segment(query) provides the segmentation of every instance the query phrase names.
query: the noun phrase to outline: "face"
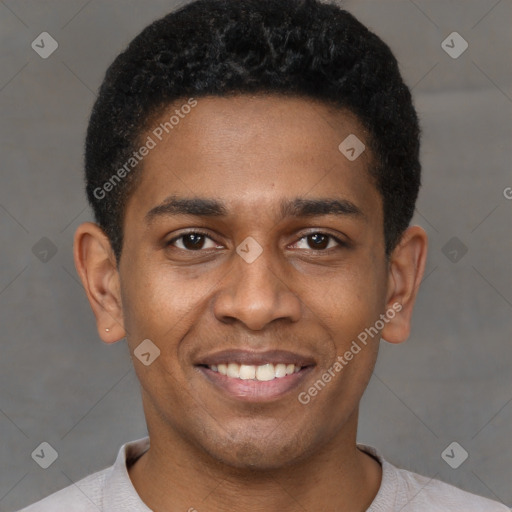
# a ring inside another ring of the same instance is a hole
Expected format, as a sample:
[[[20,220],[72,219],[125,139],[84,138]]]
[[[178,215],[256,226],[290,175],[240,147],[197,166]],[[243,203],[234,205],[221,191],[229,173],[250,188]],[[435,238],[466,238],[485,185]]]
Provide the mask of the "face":
[[[119,272],[124,327],[132,354],[146,338],[160,350],[160,355],[147,366],[132,358],[141,386],[150,435],[165,432],[202,453],[235,467],[275,468],[308,456],[355,428],[358,403],[373,371],[380,336],[369,337],[348,362],[345,356],[362,332],[374,325],[387,308],[388,267],[385,261],[382,201],[367,172],[371,156],[368,148],[351,162],[338,147],[352,133],[365,143],[367,135],[353,115],[309,100],[257,96],[231,98],[201,98],[161,142],[150,130],[147,134],[157,143],[145,158],[140,182],[127,204],[124,221],[124,242]],[[155,127],[172,115],[175,105],[155,123]]]

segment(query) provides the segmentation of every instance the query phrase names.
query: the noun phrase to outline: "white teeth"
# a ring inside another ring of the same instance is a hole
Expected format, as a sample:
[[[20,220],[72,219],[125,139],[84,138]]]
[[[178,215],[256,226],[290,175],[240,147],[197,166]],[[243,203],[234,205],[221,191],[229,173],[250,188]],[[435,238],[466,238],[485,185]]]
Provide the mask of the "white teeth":
[[[253,379],[255,378],[256,374],[256,367],[252,365],[240,365],[240,367],[239,378],[244,380]]]
[[[233,363],[229,363],[225,364],[213,365],[208,368],[231,378],[238,378],[244,380],[248,380],[252,379],[260,381],[269,381],[275,378],[282,378],[288,375],[299,372],[301,367],[294,364],[288,364],[280,363],[275,365],[270,363],[257,366],[253,365],[248,365]]]
[[[256,379],[260,381],[269,381],[274,379],[275,378],[275,374],[274,365],[272,364],[265,364],[267,365],[262,365],[257,367],[256,374]]]
[[[239,378],[240,372],[240,367],[238,364],[234,363],[230,363],[227,368],[227,376],[233,378]]]
[[[275,365],[275,375],[278,379],[279,378],[286,376],[286,365],[284,364],[279,364]]]

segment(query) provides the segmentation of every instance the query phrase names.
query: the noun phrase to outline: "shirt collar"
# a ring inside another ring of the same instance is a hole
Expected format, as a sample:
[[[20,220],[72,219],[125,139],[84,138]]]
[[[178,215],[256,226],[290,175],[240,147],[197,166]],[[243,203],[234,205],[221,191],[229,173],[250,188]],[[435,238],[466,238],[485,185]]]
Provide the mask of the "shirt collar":
[[[146,437],[124,444],[120,449],[116,460],[109,475],[106,480],[104,491],[104,510],[108,511],[129,510],[132,512],[151,512],[138,495],[131,481],[128,471],[128,467],[132,464],[144,453],[149,449],[149,437]]]
[[[127,510],[134,512],[152,512],[143,502],[136,491],[129,476],[128,467],[132,464],[149,449],[150,441],[149,436],[124,444],[120,449],[116,460],[105,482],[104,495],[104,509],[108,511]],[[380,512],[379,502],[384,495],[389,497],[396,493],[396,475],[391,464],[385,461],[380,451],[371,446],[357,443],[357,448],[373,457],[382,465],[382,478],[380,487],[376,496],[367,512]]]

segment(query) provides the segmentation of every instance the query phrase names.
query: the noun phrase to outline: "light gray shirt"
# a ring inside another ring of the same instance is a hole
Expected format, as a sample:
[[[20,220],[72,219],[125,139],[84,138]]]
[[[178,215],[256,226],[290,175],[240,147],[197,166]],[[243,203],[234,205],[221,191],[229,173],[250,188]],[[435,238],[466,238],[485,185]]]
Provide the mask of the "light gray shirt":
[[[464,491],[438,480],[431,479],[409,471],[395,467],[384,459],[378,450],[368,445],[358,444],[358,448],[376,458],[382,466],[382,479],[379,491],[367,512],[510,512],[509,508],[499,503]],[[121,447],[114,465],[110,467],[90,475],[70,486],[18,512],[151,512],[138,495],[130,480],[127,468],[149,448],[149,436],[126,444]],[[191,503],[190,510],[201,510],[200,505]]]

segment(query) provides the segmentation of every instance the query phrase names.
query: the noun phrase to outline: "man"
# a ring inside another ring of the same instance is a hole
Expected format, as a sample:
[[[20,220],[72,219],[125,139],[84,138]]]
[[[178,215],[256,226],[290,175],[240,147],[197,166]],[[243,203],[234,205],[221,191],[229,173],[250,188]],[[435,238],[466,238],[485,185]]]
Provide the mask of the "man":
[[[110,66],[91,115],[86,144],[87,194],[97,222],[81,224],[75,235],[75,263],[97,321],[100,337],[109,344],[126,337],[140,383],[149,437],[122,446],[115,464],[24,510],[28,511],[301,511],[507,511],[505,506],[390,465],[375,448],[356,444],[359,403],[375,366],[380,339],[399,344],[408,338],[414,302],[425,266],[428,239],[422,228],[410,225],[420,184],[419,129],[416,113],[389,47],[338,6],[310,0],[197,0],[147,27]]]

